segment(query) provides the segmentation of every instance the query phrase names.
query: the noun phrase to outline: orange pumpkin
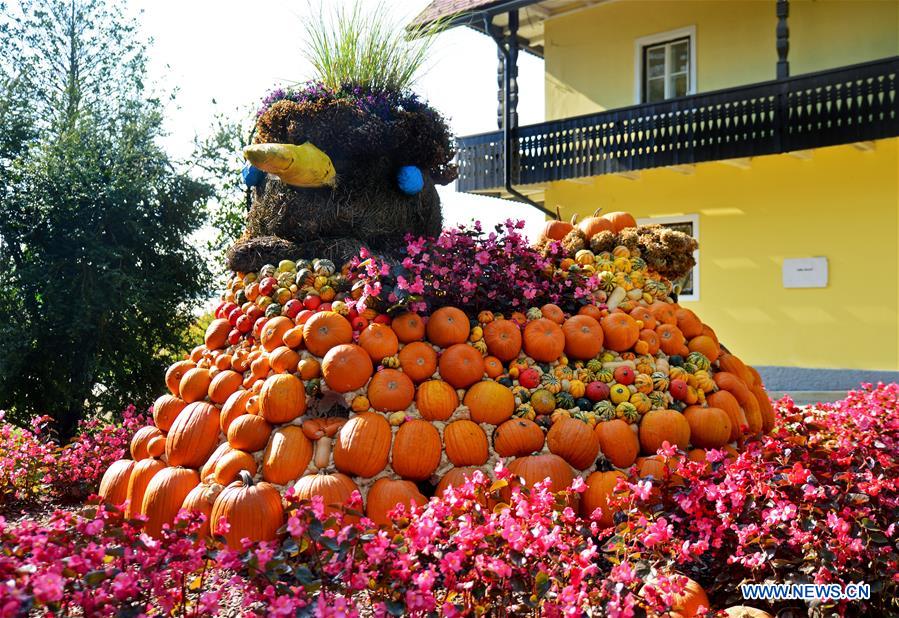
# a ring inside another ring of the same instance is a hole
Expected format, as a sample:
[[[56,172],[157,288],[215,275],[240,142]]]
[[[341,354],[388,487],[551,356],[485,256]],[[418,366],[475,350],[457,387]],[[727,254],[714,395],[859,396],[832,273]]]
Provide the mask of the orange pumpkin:
[[[269,359],[271,370],[278,374],[288,373],[292,373],[297,370],[300,359],[300,355],[289,347],[282,345],[274,350],[270,355]]]
[[[722,610],[728,618],[774,618],[771,614],[760,609],[742,605],[740,606],[733,606]]]
[[[222,491],[215,500],[210,517],[210,526],[213,531],[217,530],[220,519],[226,518],[230,526],[230,531],[224,534],[227,545],[233,549],[242,549],[241,539],[247,538],[254,542],[275,540],[278,535],[277,531],[284,524],[284,513],[280,494],[276,488],[267,482],[254,483],[251,476],[246,471],[241,471],[237,480]]]
[[[498,425],[511,418],[515,408],[515,397],[509,388],[495,381],[480,381],[475,384],[466,392],[463,403],[469,408],[471,419],[477,423],[486,423]]]
[[[587,360],[598,356],[602,349],[604,334],[599,322],[587,315],[576,315],[565,321],[562,328],[565,339],[565,354],[570,358],[582,360]]]
[[[403,423],[399,428],[395,437],[392,452],[392,467],[395,473],[404,478],[419,481],[429,478],[439,465],[441,457],[441,439],[438,431],[429,421],[417,419]]]
[[[718,363],[722,370],[733,374],[743,381],[748,388],[756,383],[755,376],[739,358],[727,352],[724,352],[719,355]]]
[[[129,478],[128,484],[127,495],[128,505],[125,510],[125,517],[132,518],[143,513],[142,509],[144,497],[147,487],[154,476],[167,467],[163,462],[155,459],[145,459],[136,463]]]
[[[162,436],[162,432],[157,427],[151,426],[145,426],[136,431],[131,440],[130,445],[130,450],[131,456],[136,462],[151,456],[150,455],[148,447],[151,440],[156,437]]]
[[[484,358],[485,372],[488,377],[492,379],[499,377],[504,373],[505,369],[501,361],[497,358],[493,356],[488,356]]]
[[[677,326],[666,324],[661,324],[656,329],[661,351],[668,355],[680,355],[684,353],[685,347],[685,339],[684,335]]]
[[[438,357],[436,350],[429,344],[424,342],[416,341],[404,346],[400,351],[398,356],[401,367],[403,371],[413,382],[418,383],[422,382],[431,378],[437,369]]]
[[[577,419],[571,418],[563,418],[552,424],[546,436],[546,442],[551,452],[561,457],[570,465],[581,470],[588,468],[596,461],[600,447],[598,438],[587,424]]]
[[[675,313],[678,327],[687,339],[696,337],[702,334],[702,322],[691,310],[683,308],[678,308]]]
[[[161,470],[153,476],[148,485],[143,498],[141,512],[148,517],[144,530],[152,537],[159,537],[165,524],[173,525],[176,515],[180,510],[187,495],[198,485],[200,480],[196,470],[180,467],[170,467]]]
[[[544,238],[560,241],[574,228],[573,223],[561,220],[560,212],[557,207],[557,219],[547,221],[543,228],[541,235]]]
[[[259,413],[268,423],[279,424],[290,422],[305,413],[307,406],[304,386],[301,380],[290,374],[275,374],[266,379],[261,388],[259,395]]]
[[[313,450],[312,442],[305,436],[302,428],[294,425],[288,425],[274,431],[263,455],[262,468],[263,479],[274,484],[283,485],[299,477],[309,464],[312,458]]]
[[[373,408],[380,411],[388,412],[405,410],[410,406],[415,395],[415,388],[411,379],[404,373],[395,369],[384,369],[375,373],[368,387],[368,397]]]
[[[380,414],[372,412],[365,412],[350,419],[338,432],[333,454],[334,464],[341,472],[367,478],[375,476],[386,467],[390,451],[392,433],[388,421]]]
[[[181,508],[189,512],[195,512],[204,514],[207,518],[202,524],[197,533],[198,537],[202,539],[209,536],[209,519],[211,515],[213,505],[216,498],[223,488],[219,484],[201,482],[188,493],[183,502]]]
[[[672,603],[671,610],[662,615],[668,618],[691,618],[702,615],[703,616],[708,615],[707,612],[711,613],[711,605],[707,595],[703,588],[694,580],[687,578],[687,582],[683,592],[674,596]],[[651,612],[647,614],[651,618],[660,618],[657,614]],[[651,581],[643,587],[651,585]]]
[[[750,434],[755,435],[762,431],[763,427],[763,420],[761,410],[757,399],[742,380],[736,375],[732,373],[724,371],[714,373],[713,378],[719,389],[727,391],[733,395],[740,405],[745,415],[749,429]]]
[[[155,426],[163,431],[168,431],[177,416],[187,404],[179,398],[173,395],[162,395],[154,401],[153,410],[153,418]]]
[[[578,311],[578,315],[586,315],[598,321],[602,318],[602,310],[597,306],[593,304],[588,304],[580,307]]]
[[[161,457],[165,451],[166,438],[161,433],[151,438],[147,445],[147,451],[150,457],[157,458]]]
[[[646,328],[640,331],[638,344],[635,344],[635,349],[640,342],[644,342],[646,346],[645,350],[641,353],[655,356],[660,348],[660,341],[657,332]]]
[[[632,227],[637,227],[636,221],[630,213],[618,211],[605,214],[602,217],[608,221],[611,227],[611,231],[618,233],[624,229]]]
[[[525,351],[528,356],[540,362],[553,362],[559,359],[564,352],[566,341],[562,328],[554,322],[546,318],[541,318],[530,322],[525,326],[523,338]]]
[[[315,358],[311,357],[301,359],[297,366],[297,371],[301,379],[306,380],[310,380],[321,376],[321,365]]]
[[[639,338],[640,329],[636,321],[631,316],[626,313],[620,312],[614,312],[602,318],[600,323],[604,336],[604,346],[608,349],[618,352],[623,352],[632,348]]]
[[[582,515],[587,518],[591,518],[596,510],[601,510],[596,521],[601,525],[607,528],[614,525],[614,516],[617,511],[609,507],[609,498],[626,493],[626,489],[616,493],[618,478],[627,478],[622,472],[615,470],[606,472],[597,471],[590,474],[585,481],[587,487],[581,496],[580,506]]]
[[[444,429],[443,438],[448,459],[456,466],[479,466],[485,464],[488,458],[488,439],[482,428],[476,423],[469,420],[461,419],[448,424]]]
[[[196,402],[186,406],[176,419],[166,437],[166,458],[169,465],[193,468],[199,468],[207,460],[218,444],[219,430],[219,411],[215,406],[202,402]]]
[[[370,357],[366,351],[358,345],[350,344],[341,344],[329,349],[322,362],[321,369],[325,381],[332,390],[343,393],[358,389],[365,385],[371,376],[374,368]]]
[[[748,430],[748,421],[743,411],[735,397],[726,390],[720,390],[707,395],[707,402],[709,406],[724,410],[729,416],[731,423],[731,433],[727,442],[736,441],[742,443],[744,431]]]
[[[770,399],[767,393],[763,387],[759,385],[753,385],[748,388],[757,401],[759,409],[761,413],[762,423],[762,431],[767,434],[774,428],[775,418],[773,407]]]
[[[253,455],[245,451],[236,449],[232,449],[221,457],[217,462],[212,473],[212,478],[214,482],[222,485],[226,485],[236,480],[240,471],[243,470],[247,471],[251,476],[255,476],[257,469],[257,465]]]
[[[467,341],[470,332],[469,320],[466,314],[458,308],[447,306],[437,309],[430,317],[426,326],[427,338],[435,345],[444,348]]]
[[[182,399],[187,403],[191,403],[202,400],[207,396],[208,391],[212,378],[210,371],[205,368],[195,367],[187,371],[182,378],[179,384],[179,392]]]
[[[427,502],[426,498],[419,492],[417,487],[412,482],[404,480],[394,480],[387,478],[381,478],[374,483],[368,492],[366,508],[366,514],[377,526],[390,526],[393,522],[388,515],[400,504],[404,505],[408,514],[410,506],[422,506]]]
[[[359,345],[368,353],[374,363],[380,363],[383,358],[396,355],[399,348],[399,341],[394,331],[388,326],[377,323],[373,323],[368,326],[360,333],[358,341]]]
[[[351,342],[353,337],[352,326],[344,317],[334,311],[322,311],[311,316],[303,326],[303,336],[307,349],[313,354],[320,357],[325,356],[331,349]]]
[[[447,490],[451,487],[458,489],[464,486],[467,479],[472,477],[475,470],[474,468],[459,468],[453,467],[448,470],[439,481],[435,489],[435,497],[443,498]]]
[[[592,216],[584,218],[578,225],[578,228],[586,237],[589,240],[601,232],[606,231],[614,231],[611,221],[604,217],[600,216],[601,209],[597,209]]]
[[[408,312],[399,315],[392,320],[390,325],[401,343],[409,343],[423,340],[425,336],[425,325],[421,317],[414,313]]]
[[[687,407],[683,413],[690,426],[691,443],[696,447],[705,448],[720,448],[726,444],[731,434],[732,425],[728,415],[723,409],[693,405]]]
[[[252,391],[248,390],[243,390],[233,393],[223,405],[220,414],[220,428],[223,434],[227,434],[228,429],[231,423],[238,417],[247,413],[247,402],[253,395]]]
[[[639,428],[639,440],[643,454],[654,455],[665,441],[684,451],[690,443],[690,426],[684,415],[675,410],[665,409],[648,411],[642,418]]]
[[[211,480],[212,475],[214,474],[215,468],[219,460],[232,450],[233,450],[229,443],[225,441],[218,446],[202,466],[200,470],[200,477],[201,481]]]
[[[441,353],[438,364],[441,378],[456,388],[466,388],[482,379],[484,372],[484,360],[482,355],[473,347],[464,343],[460,343],[450,346]]]
[[[416,406],[423,419],[434,421],[445,421],[450,417],[459,405],[458,395],[453,387],[446,382],[439,380],[430,380],[419,385],[416,394]]]
[[[701,353],[708,358],[710,362],[714,362],[718,359],[720,352],[719,344],[712,338],[706,335],[699,335],[689,340],[688,345],[689,352],[697,352]]]
[[[510,462],[508,469],[516,477],[523,478],[525,487],[532,488],[539,482],[549,479],[551,491],[556,492],[562,491],[570,487],[574,479],[574,473],[571,467],[564,459],[554,454],[542,454],[519,457]],[[512,485],[518,485],[517,479]]]
[[[266,321],[260,332],[260,341],[263,347],[266,351],[271,352],[283,345],[283,338],[285,334],[295,326],[291,319],[284,316],[276,316]]]
[[[514,321],[503,319],[499,319],[489,322],[483,329],[483,337],[489,353],[504,362],[509,362],[517,358],[521,350],[522,344],[521,328]]]
[[[349,500],[354,491],[358,491],[358,487],[352,479],[344,474],[337,472],[328,474],[321,471],[317,473],[305,475],[298,480],[294,486],[295,495],[300,500],[310,500],[316,496],[321,496],[325,508],[325,512],[329,514],[338,511],[342,511],[344,506]],[[355,520],[355,517],[347,519]]]
[[[540,309],[543,317],[549,319],[554,322],[561,325],[565,320],[565,315],[561,308],[557,305],[552,303],[546,303]]]
[[[211,381],[208,390],[208,397],[213,403],[222,404],[235,392],[241,387],[243,379],[243,375],[229,369],[221,371],[214,376]]]
[[[643,322],[642,328],[647,329],[654,330],[657,325],[656,319],[646,306],[638,305],[630,311],[630,316],[636,320]]]
[[[264,448],[271,434],[272,426],[261,416],[247,414],[237,417],[230,425],[227,434],[228,441],[232,448],[252,452],[258,451]]]
[[[617,468],[628,468],[634,463],[640,451],[640,445],[637,435],[631,428],[630,424],[620,419],[615,419],[598,423],[593,430],[599,441],[600,449],[604,456]]]
[[[214,350],[224,348],[227,343],[228,336],[232,328],[230,323],[227,319],[219,318],[213,320],[208,326],[204,335],[204,340],[206,348],[210,350]]]
[[[648,308],[655,319],[658,325],[664,324],[677,325],[677,320],[675,312],[678,307],[674,304],[661,301],[654,301]]]
[[[296,349],[300,348],[303,342],[303,330],[302,325],[296,325],[285,332],[282,337],[282,341],[283,345],[291,349]]]
[[[534,422],[523,418],[509,419],[497,427],[493,435],[494,449],[501,457],[523,456],[538,452],[543,448],[545,441],[544,431]]]
[[[107,504],[118,505],[124,503],[127,498],[129,481],[136,462],[128,459],[123,459],[113,462],[104,473],[98,490],[98,494]]]

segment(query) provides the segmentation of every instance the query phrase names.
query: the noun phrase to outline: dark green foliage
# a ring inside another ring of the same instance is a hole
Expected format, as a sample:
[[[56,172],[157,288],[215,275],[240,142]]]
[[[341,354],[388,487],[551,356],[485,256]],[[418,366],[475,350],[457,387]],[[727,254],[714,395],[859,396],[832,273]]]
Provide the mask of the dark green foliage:
[[[15,143],[5,146],[8,155],[0,158],[0,409],[7,409],[19,422],[34,414],[50,414],[63,439],[70,434],[79,418],[89,409],[119,410],[125,401],[147,406],[161,386],[165,364],[182,348],[191,318],[188,304],[200,298],[209,275],[201,255],[186,238],[203,224],[210,187],[179,172],[157,144],[162,132],[161,103],[144,90],[144,47],[134,27],[113,4],[97,0],[38,0],[21,2],[19,18],[9,12],[0,32],[0,84],[16,83],[17,92],[0,91],[0,110],[16,109],[16,118],[28,120]],[[0,133],[7,127],[8,116],[0,116]]]

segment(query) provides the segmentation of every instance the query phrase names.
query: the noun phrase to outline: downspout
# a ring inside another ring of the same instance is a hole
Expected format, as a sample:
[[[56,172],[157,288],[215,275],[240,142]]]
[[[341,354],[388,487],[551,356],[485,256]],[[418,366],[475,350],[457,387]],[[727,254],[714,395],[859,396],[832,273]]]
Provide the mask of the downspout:
[[[555,214],[518,191],[512,184],[513,142],[518,125],[512,127],[512,107],[510,99],[511,81],[512,70],[514,66],[511,50],[512,45],[517,46],[518,10],[508,12],[509,20],[509,45],[506,45],[501,32],[497,32],[492,23],[489,15],[484,14],[484,27],[496,43],[504,61],[503,92],[503,145],[504,187],[507,192],[519,201],[527,204],[539,210],[548,216],[554,218]]]

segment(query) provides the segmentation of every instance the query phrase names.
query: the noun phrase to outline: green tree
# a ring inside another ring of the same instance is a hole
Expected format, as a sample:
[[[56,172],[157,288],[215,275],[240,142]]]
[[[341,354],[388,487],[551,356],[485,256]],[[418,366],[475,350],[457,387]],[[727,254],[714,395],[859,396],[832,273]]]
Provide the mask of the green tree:
[[[206,220],[205,204],[213,189],[182,172],[156,144],[162,134],[162,104],[145,86],[145,45],[134,23],[114,3],[101,0],[22,0],[14,10],[4,7],[0,21],[0,128],[17,123],[19,131],[0,156],[0,406],[21,421],[36,413],[51,415],[62,438],[68,437],[87,410],[117,410],[129,400],[145,406],[162,385],[164,367],[175,350],[181,350],[192,318],[189,306],[204,295],[209,275],[204,259],[188,239]]]

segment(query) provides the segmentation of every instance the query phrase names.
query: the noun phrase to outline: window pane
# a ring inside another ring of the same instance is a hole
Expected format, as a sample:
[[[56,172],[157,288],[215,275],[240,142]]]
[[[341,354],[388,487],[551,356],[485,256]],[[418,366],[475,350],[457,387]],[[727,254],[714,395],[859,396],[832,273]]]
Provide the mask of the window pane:
[[[687,72],[689,65],[689,40],[687,39],[672,44],[671,48],[672,52],[672,61],[673,65],[671,69],[672,72]]]
[[[687,94],[688,86],[688,80],[686,74],[681,74],[672,77],[672,85],[671,90],[672,96],[677,97],[683,96]]]
[[[650,79],[664,76],[665,70],[665,46],[650,48],[646,50],[646,76]]]
[[[647,84],[646,101],[649,102],[661,101],[665,99],[665,90],[664,86],[665,82],[664,78],[660,79],[649,80]]]

